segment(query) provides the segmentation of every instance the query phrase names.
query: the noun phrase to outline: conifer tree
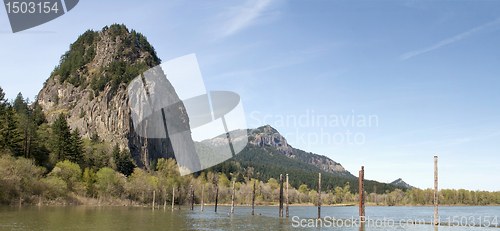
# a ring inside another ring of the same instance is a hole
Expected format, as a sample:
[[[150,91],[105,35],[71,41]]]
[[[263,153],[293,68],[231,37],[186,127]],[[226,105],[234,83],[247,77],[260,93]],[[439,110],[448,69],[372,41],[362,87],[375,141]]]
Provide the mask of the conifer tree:
[[[22,137],[18,129],[18,121],[16,120],[14,108],[11,105],[7,104],[6,109],[2,112],[1,119],[2,123],[0,129],[0,149],[9,151],[16,156],[22,155]]]
[[[79,132],[78,128],[76,128],[71,134],[71,149],[69,154],[68,159],[73,162],[82,165],[83,153],[83,141]]]
[[[65,159],[67,155],[71,153],[71,144],[72,142],[70,130],[66,120],[65,116],[61,113],[51,126],[51,131],[52,129],[50,140],[50,146],[52,153],[54,153],[57,160],[60,161]]]

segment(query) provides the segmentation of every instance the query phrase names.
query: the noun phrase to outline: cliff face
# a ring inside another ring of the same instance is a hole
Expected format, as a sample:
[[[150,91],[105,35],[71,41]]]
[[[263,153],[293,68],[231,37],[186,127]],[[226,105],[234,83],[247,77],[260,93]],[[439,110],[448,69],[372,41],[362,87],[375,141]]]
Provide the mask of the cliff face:
[[[124,25],[114,25],[97,32],[88,31],[77,40],[71,47],[70,51],[63,55],[63,59],[37,96],[37,100],[47,115],[47,119],[51,124],[61,112],[65,114],[72,130],[78,128],[83,138],[88,138],[95,134],[105,141],[118,144],[122,148],[129,149],[132,156],[138,166],[148,168],[152,160],[159,158],[175,158],[169,138],[142,138],[135,133],[130,111],[127,87],[130,81],[146,70],[160,63],[152,47],[146,41],[144,36],[134,31],[129,32]],[[172,98],[179,99],[175,93],[170,93]],[[186,126],[189,126],[189,121],[185,115]],[[83,59],[78,58],[83,55]]]

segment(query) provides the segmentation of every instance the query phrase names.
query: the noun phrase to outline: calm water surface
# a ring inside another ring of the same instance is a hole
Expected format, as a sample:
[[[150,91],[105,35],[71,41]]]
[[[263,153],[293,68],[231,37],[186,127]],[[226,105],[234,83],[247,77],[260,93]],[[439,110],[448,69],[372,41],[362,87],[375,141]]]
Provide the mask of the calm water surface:
[[[470,227],[456,227],[442,226],[437,228],[430,225],[415,225],[407,223],[400,223],[401,219],[405,221],[419,219],[423,219],[427,222],[432,222],[433,207],[366,207],[366,214],[373,222],[359,228],[359,224],[356,220],[353,228],[352,220],[358,213],[358,207],[322,207],[322,217],[334,217],[336,220],[323,220],[323,227],[309,227],[316,221],[309,218],[317,217],[317,207],[294,206],[290,208],[290,218],[278,218],[278,207],[256,207],[254,212],[262,214],[258,216],[251,216],[251,207],[235,207],[235,213],[229,217],[230,207],[226,206],[218,206],[218,213],[214,212],[214,206],[205,206],[203,213],[197,205],[193,211],[183,206],[181,210],[162,209],[162,208],[153,210],[149,207],[86,206],[0,206],[0,230],[333,230],[457,230],[500,230],[500,228]],[[488,222],[500,221],[500,206],[476,207],[440,207],[439,212],[442,222],[452,221],[454,215],[459,220],[470,225],[472,220],[478,226],[480,216],[483,225]],[[393,224],[388,220],[394,220]],[[335,223],[341,227],[335,227]],[[382,223],[385,217],[386,222]]]

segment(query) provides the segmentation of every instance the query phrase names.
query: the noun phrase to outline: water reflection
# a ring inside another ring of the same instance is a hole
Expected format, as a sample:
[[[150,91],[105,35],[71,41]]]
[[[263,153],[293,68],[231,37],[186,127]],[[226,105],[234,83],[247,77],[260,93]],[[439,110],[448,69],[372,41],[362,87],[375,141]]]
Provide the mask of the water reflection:
[[[365,231],[365,222],[361,222],[359,227],[359,231]]]
[[[262,215],[251,216],[251,207],[236,206],[233,214],[228,214],[231,206],[218,206],[218,213],[213,212],[214,206],[205,206],[205,211],[201,211],[199,206],[193,210],[189,210],[187,206],[182,206],[180,211],[176,208],[173,212],[169,209],[152,211],[151,207],[107,206],[0,206],[0,230],[71,230],[75,229],[90,230],[236,230],[332,230],[330,229],[359,231],[372,230],[406,230],[415,231],[425,230],[429,231],[441,229],[441,231],[472,230],[485,230],[484,228],[474,227],[457,227],[425,225],[416,225],[412,223],[397,223],[402,219],[428,217],[428,209],[424,207],[418,207],[410,208],[406,207],[394,208],[383,207],[375,208],[370,208],[372,214],[379,214],[379,217],[372,215],[374,219],[395,219],[395,224],[389,227],[385,226],[378,227],[373,223],[360,223],[356,220],[356,226],[352,221],[352,214],[356,214],[356,207],[329,207],[324,209],[325,216],[335,218],[334,226],[326,227],[324,221],[322,227],[309,227],[309,223],[304,221],[302,225],[297,226],[296,217],[307,220],[316,210],[311,207],[294,206],[290,208],[290,218],[278,218],[277,213],[277,207],[256,207],[255,212]],[[443,208],[443,215],[455,214],[463,216],[473,212],[479,216],[495,216],[500,217],[500,207],[489,206],[487,207],[449,207]]]

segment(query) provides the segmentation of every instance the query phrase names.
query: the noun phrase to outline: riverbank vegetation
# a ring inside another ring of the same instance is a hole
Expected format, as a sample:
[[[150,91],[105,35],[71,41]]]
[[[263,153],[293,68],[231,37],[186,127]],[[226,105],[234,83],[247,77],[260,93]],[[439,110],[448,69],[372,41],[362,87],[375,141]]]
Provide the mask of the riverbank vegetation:
[[[239,205],[251,205],[254,181],[256,186],[255,197],[256,205],[267,205],[276,204],[279,198],[279,174],[290,174],[289,198],[290,204],[317,204],[317,173],[300,171],[294,168],[293,162],[288,169],[276,166],[267,166],[262,163],[276,160],[263,159],[258,163],[232,159],[198,173],[182,176],[174,159],[157,159],[149,170],[137,168],[127,150],[115,144],[102,141],[96,133],[89,139],[83,139],[77,129],[71,131],[63,113],[51,125],[47,122],[40,106],[35,103],[31,104],[20,93],[13,102],[7,102],[0,87],[0,204],[98,204],[103,203],[145,205],[155,201],[171,203],[174,190],[176,204],[186,204],[189,200],[188,196],[192,185],[195,203],[201,203],[202,188],[205,204],[215,203],[216,190],[218,186],[218,203],[229,204],[231,200],[233,182],[235,182],[235,203]],[[367,203],[374,205],[429,205],[433,203],[433,190],[415,188],[411,190],[396,187],[384,188],[376,182],[372,182],[366,193]],[[359,197],[355,178],[346,178],[329,176],[325,174],[322,183],[321,200],[323,205],[354,205]],[[500,205],[500,192],[443,189],[439,191],[439,203],[445,205]],[[276,152],[275,159],[281,155]],[[251,149],[247,154],[252,155]]]
[[[189,191],[192,184],[194,191],[195,203],[201,203],[202,188],[204,188],[204,203],[215,203],[216,187],[219,187],[218,200],[220,204],[227,204],[231,202],[232,188],[232,181],[235,181],[235,203],[239,205],[247,205],[251,204],[254,180],[256,183],[256,205],[268,205],[275,204],[279,199],[279,181],[271,177],[267,182],[242,177],[238,174],[231,174],[229,179],[226,174],[209,172],[202,172],[196,175],[180,176],[175,160],[171,159],[159,159],[155,170],[147,171],[136,167],[128,177],[111,167],[104,167],[96,171],[91,168],[86,168],[82,171],[79,165],[68,160],[60,161],[50,172],[45,173],[46,169],[36,165],[34,161],[23,157],[16,158],[4,153],[0,159],[0,202],[4,204],[27,204],[50,203],[77,204],[95,204],[103,202],[119,204],[152,204],[154,194],[156,202],[171,204],[172,192],[175,191],[176,204],[186,204],[189,200]],[[372,205],[431,205],[433,200],[433,189],[415,189],[403,191],[399,189],[383,194],[367,193],[367,202]],[[500,204],[500,192],[496,192],[444,189],[439,191],[439,203],[443,205],[491,205]],[[358,194],[350,193],[348,184],[343,187],[338,186],[333,190],[321,193],[322,205],[354,205],[358,199]],[[297,189],[289,185],[289,199],[291,204],[317,204],[317,191],[302,185]]]

